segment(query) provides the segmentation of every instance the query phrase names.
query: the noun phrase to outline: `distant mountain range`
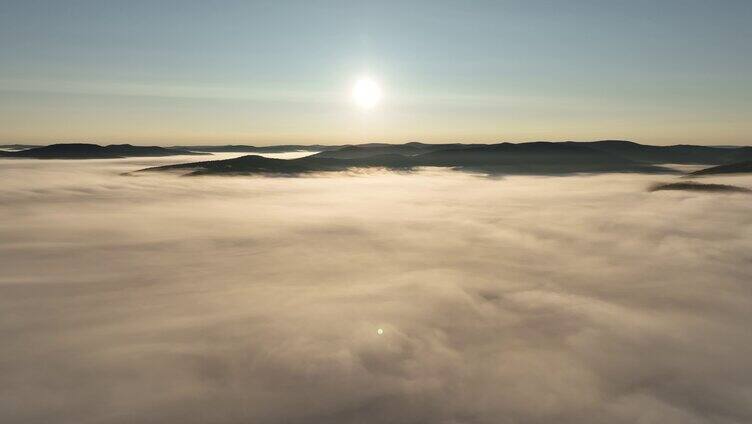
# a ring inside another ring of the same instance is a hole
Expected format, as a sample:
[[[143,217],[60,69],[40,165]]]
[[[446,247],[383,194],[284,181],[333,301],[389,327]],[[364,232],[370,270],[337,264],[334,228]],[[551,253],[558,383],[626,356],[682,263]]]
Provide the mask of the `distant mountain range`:
[[[338,151],[336,158],[346,159],[383,154],[395,153],[405,155],[415,155],[431,151],[438,150],[476,146],[481,146],[481,144],[463,144],[459,143],[437,144],[411,142],[402,144],[376,143],[370,143],[354,145],[285,145],[263,146],[241,145],[197,146],[174,146],[174,148],[189,150],[199,152],[221,152],[275,153],[308,152],[317,153]]]
[[[431,144],[412,142],[410,143],[398,144],[375,143],[356,145],[350,145],[340,146],[335,149],[329,149],[322,151],[316,156],[321,157],[343,159],[354,159],[363,158],[376,155],[395,154],[406,156],[415,156],[435,151],[450,150],[457,150],[470,148],[488,146],[483,144],[463,144],[459,143],[441,144]]]
[[[14,158],[61,159],[93,159],[187,155],[209,155],[213,152],[244,152],[267,153],[312,152],[310,156],[287,160],[266,158],[258,155],[250,155],[228,160],[206,161],[150,168],[149,171],[184,170],[191,175],[228,174],[296,174],[327,171],[338,171],[362,167],[381,167],[391,169],[409,170],[418,167],[442,167],[493,174],[538,174],[551,175],[575,173],[631,172],[650,173],[679,173],[662,165],[671,164],[703,164],[716,166],[687,174],[691,176],[752,172],[752,147],[679,145],[669,146],[650,146],[622,140],[603,140],[590,142],[545,142],[478,144],[463,144],[459,143],[433,144],[414,142],[402,144],[375,143],[337,146],[311,145],[249,146],[244,145],[159,147],[124,144],[103,146],[95,144],[79,143],[54,144],[49,146],[5,145],[0,157]]]
[[[174,148],[199,152],[238,152],[261,153],[312,152],[322,152],[320,157],[347,159],[361,158],[378,154],[398,154],[408,156],[415,156],[431,152],[440,151],[490,148],[494,150],[514,149],[513,146],[546,145],[550,144],[579,146],[607,153],[636,162],[651,164],[706,164],[710,165],[723,164],[752,159],[752,147],[680,145],[666,146],[658,146],[646,145],[624,140],[603,140],[590,142],[576,142],[572,141],[557,143],[542,142],[522,143],[472,144],[453,143],[443,144],[432,144],[416,142],[401,144],[373,143],[354,145],[289,145],[267,146],[234,145],[216,146],[175,146]]]
[[[128,144],[113,145],[101,146],[96,144],[80,143],[66,143],[64,144],[57,144],[41,147],[34,147],[26,149],[13,151],[0,151],[0,157],[17,158],[58,159],[105,159],[135,157],[154,157],[184,155],[205,155],[209,153],[197,152],[192,152],[184,149],[168,148],[156,146],[135,146]]]
[[[689,145],[657,146],[639,144],[634,142],[618,140],[605,140],[592,142],[569,142],[567,143],[581,145],[606,152],[639,162],[657,164],[706,164],[710,165],[723,164],[746,160],[752,160],[752,147],[707,146]]]
[[[378,167],[407,170],[416,166],[410,158],[400,155],[377,155],[359,159],[341,159],[312,156],[289,160],[269,158],[256,155],[248,155],[237,158],[224,160],[207,161],[181,164],[148,168],[138,171],[177,171],[186,170],[188,175],[245,174],[270,174],[293,175],[316,172],[344,171],[353,168]]]
[[[188,170],[188,175],[234,174],[296,174],[327,171],[337,171],[361,167],[381,167],[391,169],[409,169],[434,166],[481,172],[489,174],[548,174],[552,175],[585,172],[620,172],[677,173],[671,169],[658,166],[645,155],[642,160],[635,160],[609,151],[609,147],[617,147],[625,143],[640,145],[628,142],[559,143],[549,142],[534,142],[530,143],[504,143],[487,145],[441,144],[434,145],[421,143],[350,145],[334,150],[329,150],[298,159],[285,160],[265,158],[257,155],[251,155],[233,159],[191,163],[150,168],[144,171],[173,171]],[[709,148],[714,151],[711,163],[718,158],[714,148]],[[728,154],[734,149],[721,149]],[[677,153],[678,161],[685,157]],[[692,146],[680,151],[690,150]]]

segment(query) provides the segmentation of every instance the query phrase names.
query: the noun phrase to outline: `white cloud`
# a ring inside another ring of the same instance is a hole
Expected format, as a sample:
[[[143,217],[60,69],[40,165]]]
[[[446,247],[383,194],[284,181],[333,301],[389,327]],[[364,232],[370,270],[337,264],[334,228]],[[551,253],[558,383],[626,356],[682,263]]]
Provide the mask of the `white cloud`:
[[[748,330],[752,298],[747,282],[752,281],[752,221],[747,194],[647,193],[649,184],[672,177],[621,175],[489,179],[443,171],[301,178],[122,176],[118,173],[142,167],[142,161],[5,161],[0,169],[0,337],[0,422],[50,422],[271,423],[275,422],[598,423],[740,423],[752,420],[752,335]]]

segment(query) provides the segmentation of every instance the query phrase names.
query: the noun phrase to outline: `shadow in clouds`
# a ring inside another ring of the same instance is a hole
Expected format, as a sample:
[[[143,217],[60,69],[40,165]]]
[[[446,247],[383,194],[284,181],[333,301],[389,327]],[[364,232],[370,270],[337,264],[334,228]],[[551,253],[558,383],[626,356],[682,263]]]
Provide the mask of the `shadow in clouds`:
[[[680,190],[685,191],[712,192],[729,193],[750,193],[752,190],[747,188],[723,184],[711,184],[692,182],[679,182],[675,183],[655,184],[648,189],[652,191]]]

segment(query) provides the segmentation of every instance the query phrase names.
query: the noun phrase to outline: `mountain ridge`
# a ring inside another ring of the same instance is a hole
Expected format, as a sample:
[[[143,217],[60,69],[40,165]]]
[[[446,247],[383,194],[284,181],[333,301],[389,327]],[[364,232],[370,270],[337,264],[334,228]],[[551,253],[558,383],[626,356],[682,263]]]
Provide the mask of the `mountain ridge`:
[[[191,169],[190,175],[233,174],[298,174],[316,172],[339,171],[361,167],[376,167],[407,170],[419,167],[447,167],[459,170],[480,172],[488,174],[535,174],[556,175],[576,173],[630,172],[657,173],[677,173],[670,169],[631,160],[581,144],[545,142],[503,143],[489,145],[434,145],[436,149],[421,147],[428,152],[415,154],[415,146],[374,144],[354,146],[350,145],[337,150],[319,153],[300,158],[286,160],[265,158],[256,154],[220,161],[208,161],[148,168],[140,171],[157,171]],[[414,154],[408,155],[397,153],[406,151]]]
[[[136,146],[129,144],[113,144],[104,146],[90,143],[60,143],[47,146],[30,148],[24,150],[0,152],[0,157],[13,158],[58,159],[114,159],[130,157],[155,157],[185,155],[206,155],[210,153],[196,152],[158,146]]]

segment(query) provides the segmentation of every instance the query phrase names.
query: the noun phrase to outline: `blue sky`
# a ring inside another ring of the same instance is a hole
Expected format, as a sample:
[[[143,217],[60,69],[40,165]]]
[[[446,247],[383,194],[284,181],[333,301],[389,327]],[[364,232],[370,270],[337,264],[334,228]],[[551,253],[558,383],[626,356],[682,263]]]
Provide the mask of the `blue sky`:
[[[130,1],[4,1],[0,4],[0,142],[92,141],[167,144],[274,143],[353,143],[371,141],[506,141],[623,138],[649,143],[747,144],[752,125],[752,1],[573,1]],[[380,81],[385,97],[375,110],[362,111],[350,99],[351,84],[363,74]]]

